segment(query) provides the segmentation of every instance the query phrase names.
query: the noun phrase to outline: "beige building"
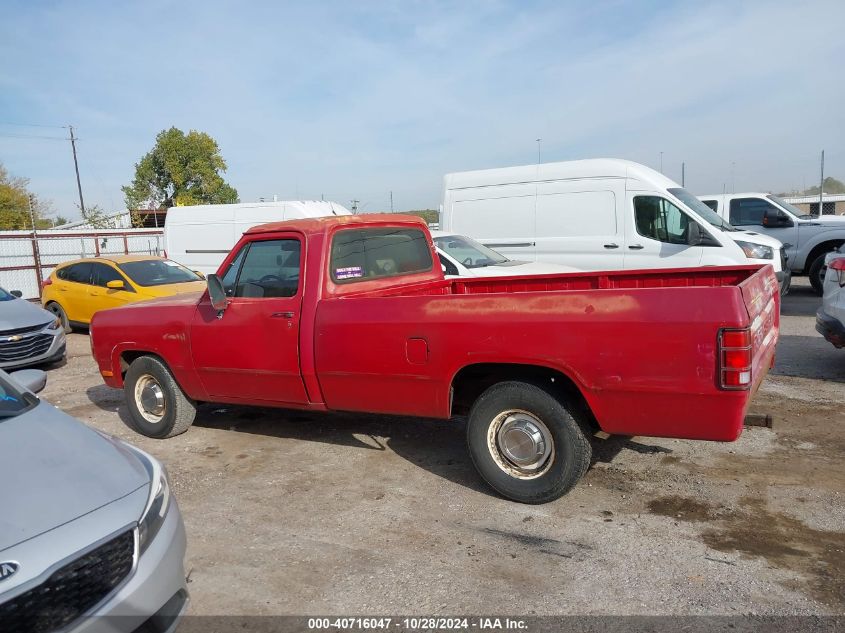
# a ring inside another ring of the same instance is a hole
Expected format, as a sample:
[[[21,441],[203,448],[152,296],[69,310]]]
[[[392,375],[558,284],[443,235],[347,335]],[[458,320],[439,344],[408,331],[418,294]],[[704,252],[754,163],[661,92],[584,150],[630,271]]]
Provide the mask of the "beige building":
[[[822,215],[845,215],[845,194],[823,194],[823,201]],[[783,200],[797,207],[807,214],[819,215],[819,195],[808,195],[810,196],[787,197],[783,197]]]

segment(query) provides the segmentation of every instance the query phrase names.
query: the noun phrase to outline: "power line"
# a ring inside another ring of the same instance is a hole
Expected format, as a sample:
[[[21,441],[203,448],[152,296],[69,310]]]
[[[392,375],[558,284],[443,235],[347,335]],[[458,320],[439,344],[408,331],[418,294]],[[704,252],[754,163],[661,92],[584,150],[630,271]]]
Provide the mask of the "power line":
[[[34,127],[45,128],[66,129],[67,126],[48,125],[38,124],[30,124],[7,122],[0,122],[0,125],[20,127]]]
[[[33,135],[11,134],[0,133],[0,137],[10,138],[29,139],[56,140],[66,141],[70,139],[66,137],[58,137],[37,135]]]

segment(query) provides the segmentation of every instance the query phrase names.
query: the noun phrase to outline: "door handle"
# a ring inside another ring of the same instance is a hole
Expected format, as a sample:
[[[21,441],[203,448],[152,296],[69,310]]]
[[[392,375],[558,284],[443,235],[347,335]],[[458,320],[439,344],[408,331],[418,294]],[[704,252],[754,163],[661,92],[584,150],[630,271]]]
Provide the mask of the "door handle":
[[[286,312],[277,312],[270,314],[271,318],[279,318],[292,319],[294,316],[294,312],[290,311]]]
[[[634,250],[640,250],[644,248],[644,246],[639,244],[632,244],[634,245],[629,245],[628,248]]]
[[[615,249],[619,248],[618,244],[614,243],[609,243],[611,244],[605,244],[603,245],[605,249]]]

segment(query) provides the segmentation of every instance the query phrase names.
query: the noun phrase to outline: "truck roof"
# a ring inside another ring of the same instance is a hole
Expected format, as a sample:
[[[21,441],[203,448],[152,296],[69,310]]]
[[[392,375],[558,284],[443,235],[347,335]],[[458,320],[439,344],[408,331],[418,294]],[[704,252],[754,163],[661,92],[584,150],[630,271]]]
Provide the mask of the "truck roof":
[[[402,224],[427,228],[425,220],[418,216],[403,214],[375,214],[369,214],[298,219],[264,224],[253,227],[246,231],[245,234],[265,233],[289,230],[296,230],[307,235],[323,233],[333,227],[341,225],[391,225]]]

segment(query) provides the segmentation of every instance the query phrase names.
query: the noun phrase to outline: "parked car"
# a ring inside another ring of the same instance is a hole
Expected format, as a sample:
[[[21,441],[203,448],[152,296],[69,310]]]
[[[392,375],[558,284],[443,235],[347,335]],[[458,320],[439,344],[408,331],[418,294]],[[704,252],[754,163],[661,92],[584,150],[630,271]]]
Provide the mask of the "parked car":
[[[204,290],[205,284],[201,276],[195,272],[171,260],[156,256],[119,255],[76,260],[59,265],[42,284],[42,305],[60,319],[65,332],[70,332],[72,326],[84,326],[89,324],[94,314],[98,311],[148,299]]]
[[[127,443],[94,430],[39,399],[35,394],[46,384],[46,374],[39,370],[23,370],[10,375],[0,370],[0,445],[4,446],[3,463],[6,485],[0,486],[0,507],[4,508],[0,528],[0,627],[4,631],[70,631],[79,633],[102,630],[103,619],[95,616],[122,616],[108,620],[108,631],[173,631],[188,601],[184,568],[186,537],[178,506],[172,495],[164,467],[155,458]]]
[[[201,296],[164,299],[96,313],[92,322],[93,354],[106,384],[123,389],[134,429],[150,437],[166,438],[186,431],[194,420],[197,401],[328,411],[351,411],[442,418],[468,413],[468,449],[481,475],[502,495],[521,502],[539,503],[558,498],[578,482],[590,463],[589,433],[599,428],[608,433],[731,441],[740,435],[748,402],[771,365],[778,336],[779,294],[772,266],[642,271],[584,272],[542,276],[444,279],[425,222],[413,216],[377,214],[272,223],[245,232]]]
[[[709,195],[700,196],[701,200],[734,226],[755,231],[780,240],[787,248],[788,265],[794,274],[808,275],[813,288],[818,294],[822,294],[824,281],[824,264],[826,255],[845,242],[845,216],[826,215],[808,218],[802,211],[775,195],[757,192]]]
[[[510,259],[468,237],[440,231],[431,231],[438,256],[446,277],[501,276],[551,274],[576,271],[576,268],[540,262],[530,262]]]
[[[816,314],[816,330],[823,335],[825,339],[838,348],[845,347],[845,243],[836,250],[827,255],[823,297],[822,304]]]
[[[277,201],[225,204],[196,205],[170,208],[166,216],[164,231],[165,254],[193,269],[206,274],[215,272],[224,258],[245,231],[253,226],[269,222],[328,216],[351,215],[350,211],[337,202],[321,201]]]
[[[679,185],[655,170],[629,161],[613,159],[594,159],[454,173],[445,175],[440,222],[440,230],[471,236],[486,246],[514,259],[562,264],[584,270],[616,270],[771,264],[784,292],[789,287],[789,276],[784,269],[780,242],[769,237],[738,231]]]
[[[65,357],[66,349],[65,334],[57,317],[39,306],[23,299],[19,291],[8,292],[0,287],[0,368],[12,368],[60,361]]]

